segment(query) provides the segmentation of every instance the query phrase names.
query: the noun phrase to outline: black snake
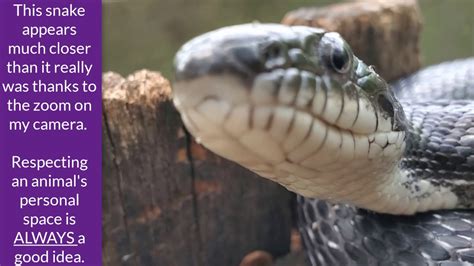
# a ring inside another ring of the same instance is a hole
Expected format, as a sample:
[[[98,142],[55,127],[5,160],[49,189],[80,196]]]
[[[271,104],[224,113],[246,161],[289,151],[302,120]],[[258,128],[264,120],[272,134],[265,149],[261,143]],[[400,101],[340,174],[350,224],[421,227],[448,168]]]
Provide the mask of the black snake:
[[[390,86],[371,68],[354,56],[348,44],[336,33],[308,27],[256,23],[223,28],[195,38],[181,48],[175,58],[176,80],[174,87],[174,101],[186,126],[199,142],[214,152],[282,185],[298,194],[299,227],[312,265],[435,265],[439,262],[458,261],[474,261],[474,215],[468,211],[437,211],[444,209],[472,209],[474,201],[474,59],[459,60],[425,69]]]

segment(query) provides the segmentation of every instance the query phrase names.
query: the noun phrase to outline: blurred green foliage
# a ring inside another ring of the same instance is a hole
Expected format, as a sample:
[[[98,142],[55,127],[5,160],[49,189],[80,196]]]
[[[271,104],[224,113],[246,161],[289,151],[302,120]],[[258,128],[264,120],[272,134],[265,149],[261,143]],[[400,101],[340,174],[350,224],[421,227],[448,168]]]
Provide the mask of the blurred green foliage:
[[[198,1],[184,0],[112,0],[103,4],[104,14],[104,49],[104,71],[112,70],[125,75],[136,70],[145,68],[160,71],[168,78],[172,79],[172,61],[175,53],[184,42],[197,35],[224,26],[255,21],[279,23],[286,12],[304,6],[324,5],[342,1],[338,0],[205,0]],[[470,56],[474,55],[474,0],[419,0],[424,19],[424,28],[421,44],[424,63],[431,64],[451,59]]]

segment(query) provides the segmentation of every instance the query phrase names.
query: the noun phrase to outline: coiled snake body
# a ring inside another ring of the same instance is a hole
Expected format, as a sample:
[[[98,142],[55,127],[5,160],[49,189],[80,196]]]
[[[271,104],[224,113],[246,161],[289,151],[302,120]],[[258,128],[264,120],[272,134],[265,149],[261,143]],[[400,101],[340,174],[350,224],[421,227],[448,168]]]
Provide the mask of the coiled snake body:
[[[473,58],[429,68],[399,82],[391,88],[376,72],[353,55],[349,46],[337,33],[301,26],[287,26],[272,24],[247,24],[220,29],[195,38],[182,47],[175,58],[176,80],[174,87],[174,101],[188,130],[207,148],[299,194],[298,207],[299,225],[310,261],[315,265],[420,265],[453,260],[474,261],[473,238],[474,216],[468,211],[442,211],[405,216],[432,210],[472,208],[474,203],[474,116]]]

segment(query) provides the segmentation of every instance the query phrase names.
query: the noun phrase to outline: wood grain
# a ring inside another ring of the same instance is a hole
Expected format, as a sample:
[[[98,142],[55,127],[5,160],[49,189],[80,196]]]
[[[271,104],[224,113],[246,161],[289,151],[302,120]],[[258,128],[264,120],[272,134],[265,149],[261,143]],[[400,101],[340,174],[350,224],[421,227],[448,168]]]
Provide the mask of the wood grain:
[[[203,147],[195,143],[184,130],[179,116],[170,100],[171,90],[169,82],[158,73],[149,71],[140,71],[125,78],[109,72],[103,76],[104,104],[103,122],[104,126],[103,199],[104,265],[170,265],[237,265],[246,254],[254,250],[264,250],[276,257],[289,252],[291,224],[291,194],[280,186],[260,178],[239,166],[214,155]]]

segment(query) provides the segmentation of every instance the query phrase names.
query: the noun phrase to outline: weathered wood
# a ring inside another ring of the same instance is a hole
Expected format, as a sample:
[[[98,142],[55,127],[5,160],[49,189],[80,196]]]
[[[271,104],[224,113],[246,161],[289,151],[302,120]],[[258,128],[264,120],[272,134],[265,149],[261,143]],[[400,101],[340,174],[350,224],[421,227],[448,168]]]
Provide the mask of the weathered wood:
[[[421,15],[416,0],[366,0],[364,1],[350,2],[321,7],[309,7],[297,9],[286,14],[281,23],[292,25],[304,25],[323,28],[327,30],[339,32],[351,46],[355,54],[366,63],[375,66],[377,72],[389,82],[418,70],[421,65],[419,46],[419,41],[421,29]]]
[[[184,132],[181,121],[170,100],[171,91],[169,83],[158,72],[140,71],[125,79],[116,74],[108,73],[103,76],[104,104],[103,120],[104,128],[104,184],[103,199],[104,265],[172,266],[177,265],[237,265],[247,253],[257,249],[268,251],[275,256],[285,254],[289,249],[291,224],[290,193],[278,185],[262,179],[234,164],[216,156],[194,142]]]

